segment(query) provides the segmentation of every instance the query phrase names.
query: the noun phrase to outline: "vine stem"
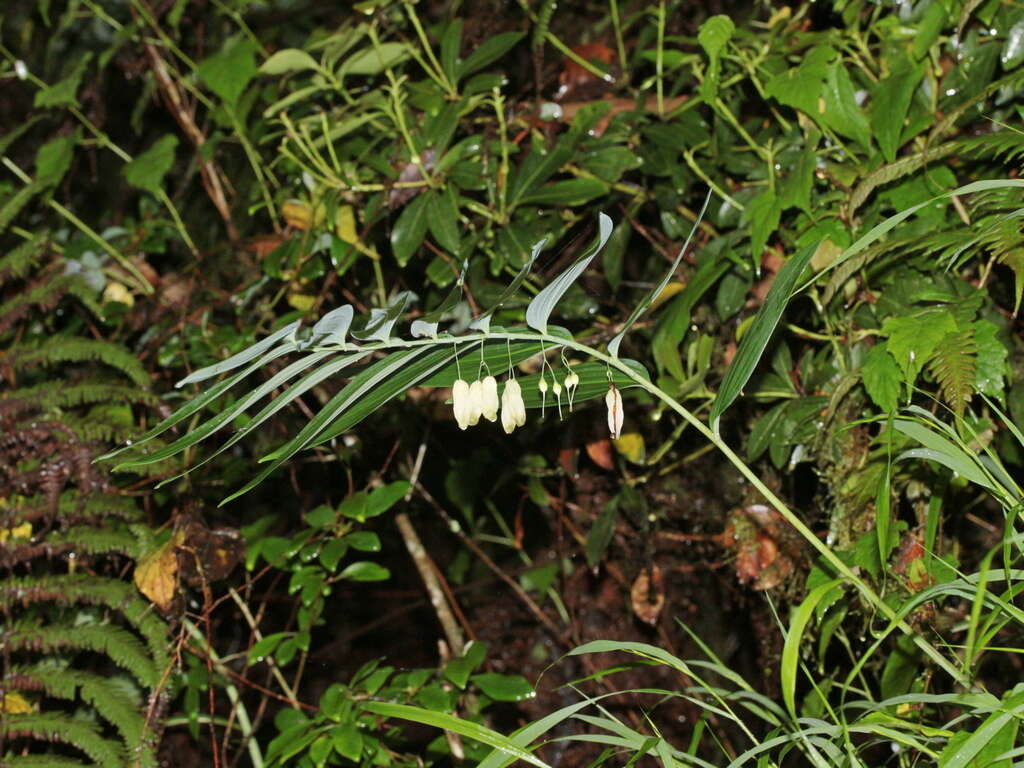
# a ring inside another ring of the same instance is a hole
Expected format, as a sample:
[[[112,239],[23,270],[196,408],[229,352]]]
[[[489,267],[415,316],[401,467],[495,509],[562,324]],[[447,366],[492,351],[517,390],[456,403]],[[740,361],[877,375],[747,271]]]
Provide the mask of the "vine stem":
[[[603,363],[616,370],[673,410],[716,447],[740,473],[764,498],[821,556],[835,571],[852,584],[866,601],[895,627],[911,638],[915,645],[958,683],[969,689],[970,681],[959,668],[948,660],[925,638],[917,632],[834,552],[777,496],[764,483],[746,463],[709,427],[675,399],[616,357],[601,352],[570,337],[546,333],[505,331],[494,329],[485,333],[407,341],[395,339],[380,345],[380,348],[469,343],[491,340],[505,340],[526,341],[568,347]]]

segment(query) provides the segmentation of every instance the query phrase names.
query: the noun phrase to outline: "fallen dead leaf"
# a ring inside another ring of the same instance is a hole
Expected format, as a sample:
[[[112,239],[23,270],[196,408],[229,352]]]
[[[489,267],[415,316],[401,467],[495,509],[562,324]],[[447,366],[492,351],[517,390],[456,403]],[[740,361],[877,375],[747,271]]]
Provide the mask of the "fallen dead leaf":
[[[139,590],[163,612],[167,612],[170,608],[175,596],[177,585],[178,562],[176,548],[176,536],[169,540],[143,557],[136,566],[134,574],[134,582]]]
[[[586,444],[586,450],[587,454],[592,461],[600,467],[607,470],[613,470],[615,466],[611,442],[609,438],[605,437]]]
[[[657,565],[653,564],[648,568],[643,569],[634,581],[631,590],[631,602],[634,613],[642,621],[651,625],[656,624],[665,604],[665,598],[662,572]]]

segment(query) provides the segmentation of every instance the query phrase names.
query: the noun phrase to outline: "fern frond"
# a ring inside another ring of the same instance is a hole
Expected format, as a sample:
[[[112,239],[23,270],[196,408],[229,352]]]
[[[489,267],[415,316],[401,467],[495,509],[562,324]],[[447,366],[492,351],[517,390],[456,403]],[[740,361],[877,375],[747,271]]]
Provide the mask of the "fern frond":
[[[40,234],[18,246],[0,258],[0,279],[19,278],[25,277],[34,267],[38,265],[45,248],[46,235]]]
[[[73,747],[83,752],[98,766],[119,766],[125,764],[126,756],[119,743],[102,738],[96,727],[85,721],[73,719],[64,714],[54,713],[26,713],[24,714],[7,714],[0,722],[0,726],[7,739],[26,737],[48,742],[59,742]],[[44,764],[51,765],[56,763],[50,762]]]
[[[966,139],[960,142],[962,154],[975,157],[988,157],[1011,161],[1024,158],[1024,133],[1011,130],[1002,129],[986,135]]]
[[[10,539],[0,544],[0,562],[9,565],[42,557],[53,557],[68,551],[72,551],[79,555],[95,556],[103,554],[124,554],[136,559],[139,554],[138,539],[127,532],[100,528],[93,525],[83,525],[52,533],[40,541],[29,543],[20,542],[16,539]]]
[[[70,489],[61,494],[57,508],[57,515],[61,521],[71,522],[93,520],[98,521],[108,517],[131,522],[139,520],[142,514],[130,498],[108,494],[96,494],[85,497],[76,489]],[[15,500],[8,499],[0,503],[0,521],[5,520],[4,514],[8,513],[11,522],[32,522],[50,517],[51,509],[49,499],[42,495],[34,495]]]
[[[139,638],[127,630],[108,624],[82,625],[44,625],[29,621],[18,621],[10,624],[5,641],[10,652],[51,652],[61,650],[77,650],[104,653],[118,666],[128,671],[145,687],[152,688],[158,683],[158,673],[153,662]]]
[[[138,359],[122,346],[105,341],[64,336],[57,336],[37,346],[19,345],[9,350],[6,356],[8,365],[15,367],[47,367],[68,362],[101,362],[121,372],[139,386],[147,386],[149,382],[148,375]]]
[[[101,403],[132,403],[153,406],[159,402],[159,398],[153,393],[128,385],[109,383],[94,379],[81,383],[55,387],[51,381],[9,391],[0,397],[0,411],[4,410],[8,403],[17,402],[27,407],[43,410],[62,409]]]
[[[0,608],[8,609],[17,602],[53,602],[63,605],[85,604],[90,605],[103,605],[122,614],[129,623],[145,638],[152,657],[151,664],[161,665],[167,660],[166,625],[154,614],[151,604],[140,596],[133,584],[117,579],[111,579],[81,573],[9,578],[0,583]]]
[[[109,678],[73,669],[59,669],[52,666],[14,666],[4,680],[6,690],[41,690],[49,697],[71,701],[78,699],[92,706],[103,718],[114,726],[130,749],[141,742],[144,734],[144,719],[140,711],[139,702],[128,695],[123,686],[111,682]]]
[[[967,403],[973,395],[976,378],[976,366],[977,348],[972,324],[946,336],[928,363],[928,369],[939,384],[941,396],[957,415],[962,415]]]

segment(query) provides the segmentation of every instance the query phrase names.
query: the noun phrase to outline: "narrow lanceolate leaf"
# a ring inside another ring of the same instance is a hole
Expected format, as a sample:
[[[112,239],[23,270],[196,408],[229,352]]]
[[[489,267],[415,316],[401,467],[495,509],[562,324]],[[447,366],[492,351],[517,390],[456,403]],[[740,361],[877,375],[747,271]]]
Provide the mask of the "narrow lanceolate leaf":
[[[368,352],[360,352],[333,360],[309,372],[276,397],[262,409],[241,429],[215,451],[201,461],[190,466],[183,472],[160,482],[158,488],[190,473],[230,448],[254,431],[268,419],[297,398],[318,384],[349,366],[357,363],[368,355]],[[327,351],[323,351],[297,361],[272,377],[253,393],[254,398],[246,397],[246,407],[281,386],[296,375],[307,369],[331,353]]]
[[[488,332],[491,316],[498,310],[517,292],[529,273],[540,252],[548,240],[544,238],[533,245],[530,257],[510,284],[506,287],[492,307],[477,318],[471,324],[469,328]]]
[[[124,452],[138,447],[192,416],[258,368],[277,358],[294,350],[295,344],[287,344],[270,351],[242,370],[206,390],[137,439],[131,443],[99,457],[97,461],[110,459]]]
[[[780,668],[780,680],[784,701],[791,716],[795,719],[798,715],[796,708],[796,679],[799,666],[801,641],[806,627],[813,617],[818,604],[838,585],[842,583],[842,579],[835,579],[819,585],[812,590],[794,613],[785,641]]]
[[[411,292],[405,291],[395,297],[387,308],[375,308],[371,310],[371,317],[365,328],[360,331],[351,333],[354,338],[364,341],[376,341],[387,342],[390,338],[392,329],[404,310],[411,296]]]
[[[916,421],[896,419],[893,426],[896,430],[924,445],[925,449],[912,449],[901,454],[897,460],[909,458],[922,458],[935,461],[951,469],[966,479],[990,490],[995,490],[993,484],[978,463],[977,457],[969,453],[928,427]]]
[[[526,315],[526,324],[542,333],[546,333],[548,319],[556,304],[604,246],[611,234],[613,226],[610,218],[602,212],[599,216],[599,236],[596,244],[573,264],[534,297],[527,308]]]
[[[365,710],[378,714],[384,717],[397,718],[440,728],[493,747],[513,759],[529,763],[540,768],[550,768],[547,764],[532,753],[518,745],[510,738],[476,723],[444,713],[407,705],[378,702],[371,702],[362,706]]]
[[[613,357],[617,357],[620,344],[624,336],[639,317],[663,291],[674,274],[699,227],[711,199],[711,191],[710,188],[694,225],[683,246],[680,250],[672,266],[665,274],[660,284],[647,295],[636,307],[625,322],[621,331],[612,339],[607,348],[609,354]]]
[[[313,327],[310,342],[322,344],[339,345],[344,343],[346,335],[351,325],[354,315],[354,310],[351,305],[347,304],[326,313]]]
[[[267,395],[283,382],[330,354],[329,352],[318,352],[304,357],[294,362],[269,380],[239,399],[229,407],[222,410],[202,424],[189,429],[184,435],[158,451],[124,463],[120,468],[129,468],[147,465],[159,462],[174,456],[200,442],[213,434],[251,406]]]
[[[444,314],[453,310],[462,298],[464,282],[468,263],[468,258],[463,264],[458,280],[447,296],[437,308],[411,323],[410,332],[413,337],[431,337],[436,336],[439,323]]]
[[[295,321],[267,337],[225,360],[194,372],[175,384],[176,388],[180,388],[188,384],[205,380],[234,369],[247,363],[260,355],[280,340],[295,332],[300,327],[301,321]]]
[[[355,375],[294,438],[260,460],[271,463],[247,484],[219,503],[223,505],[252,489],[300,450],[324,443],[356,425],[365,417],[399,394],[416,384],[450,359],[450,349],[436,349],[425,353],[421,347],[393,353]]]
[[[753,373],[793,293],[794,287],[807,266],[816,249],[817,244],[806,247],[790,258],[777,275],[762,307],[742,340],[733,362],[723,380],[709,416],[710,425],[717,434],[720,416],[737,398]]]

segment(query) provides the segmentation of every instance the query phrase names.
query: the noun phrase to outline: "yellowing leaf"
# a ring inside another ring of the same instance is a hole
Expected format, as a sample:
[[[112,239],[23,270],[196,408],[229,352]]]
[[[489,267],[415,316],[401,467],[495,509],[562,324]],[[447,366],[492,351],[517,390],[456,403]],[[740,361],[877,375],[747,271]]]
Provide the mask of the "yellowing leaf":
[[[323,205],[318,205],[315,210],[309,203],[297,200],[288,200],[282,206],[281,211],[288,225],[294,229],[307,230],[314,226],[322,223],[325,216],[325,211]]]
[[[134,298],[130,291],[121,283],[116,281],[110,281],[104,290],[103,297],[103,302],[118,302],[126,305],[130,307],[134,305]]]
[[[316,297],[308,294],[294,293],[288,294],[288,303],[294,308],[300,311],[305,312],[309,311],[315,303]]]
[[[335,219],[335,233],[344,243],[355,244],[358,240],[358,235],[353,207],[349,205],[339,206],[336,212]]]
[[[30,539],[32,535],[33,531],[31,524],[27,522],[9,529],[0,529],[0,543],[4,543],[9,539]]]
[[[617,439],[613,441],[616,451],[632,463],[641,464],[646,460],[646,450],[644,438],[641,434],[633,432],[623,434]]]
[[[655,309],[666,301],[682,291],[685,287],[685,284],[679,281],[674,281],[666,285],[652,301],[650,309]]]
[[[819,244],[812,257],[810,262],[812,267],[815,272],[819,272],[831,265],[834,260],[843,252],[843,249],[827,238]]]
[[[0,700],[0,712],[8,714],[26,714],[35,711],[33,705],[17,692],[12,692],[4,695]]]
[[[134,572],[134,582],[139,590],[162,611],[167,611],[170,607],[176,591],[178,565],[176,549],[176,540],[172,539],[150,552],[139,561]]]

